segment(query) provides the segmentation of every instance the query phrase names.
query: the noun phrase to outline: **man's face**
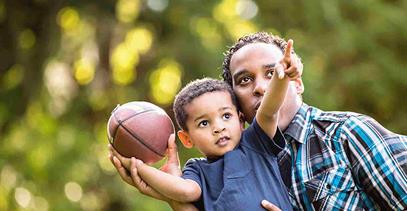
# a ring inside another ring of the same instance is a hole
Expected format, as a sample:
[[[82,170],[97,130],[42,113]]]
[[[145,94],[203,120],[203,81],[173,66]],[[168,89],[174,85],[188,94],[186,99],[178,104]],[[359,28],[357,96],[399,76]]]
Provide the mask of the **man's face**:
[[[276,65],[283,58],[283,54],[281,50],[273,44],[259,43],[253,43],[245,46],[235,52],[231,59],[230,68],[233,84],[233,89],[237,97],[246,121],[251,123],[256,113],[265,92],[267,86],[271,79],[272,74]],[[302,82],[300,78],[291,82],[284,102],[280,110],[280,119],[284,116],[284,112],[295,107],[293,104],[298,102],[299,94],[302,94]]]

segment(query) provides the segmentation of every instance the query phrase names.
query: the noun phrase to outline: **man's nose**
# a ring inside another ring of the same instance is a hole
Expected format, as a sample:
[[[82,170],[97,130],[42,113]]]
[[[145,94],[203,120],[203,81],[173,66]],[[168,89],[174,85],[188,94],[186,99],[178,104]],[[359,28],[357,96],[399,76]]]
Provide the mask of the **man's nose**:
[[[255,81],[255,85],[253,91],[253,95],[258,96],[263,96],[266,91],[267,86],[269,82],[269,80],[263,79],[258,79]]]

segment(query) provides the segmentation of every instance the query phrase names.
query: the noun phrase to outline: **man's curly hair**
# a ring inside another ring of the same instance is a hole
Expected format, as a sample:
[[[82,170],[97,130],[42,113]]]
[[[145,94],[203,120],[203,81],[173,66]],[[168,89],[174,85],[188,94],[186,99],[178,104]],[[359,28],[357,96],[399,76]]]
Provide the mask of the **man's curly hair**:
[[[260,43],[273,44],[279,48],[282,52],[284,54],[285,49],[287,45],[287,42],[283,39],[276,35],[273,35],[266,32],[256,32],[258,33],[249,34],[239,38],[237,42],[224,53],[223,70],[222,76],[224,81],[225,81],[231,86],[233,86],[232,75],[231,76],[230,65],[231,59],[235,52],[239,51],[238,50],[246,45],[254,43]]]
[[[206,93],[218,91],[223,91],[229,93],[231,97],[232,102],[236,107],[237,111],[238,108],[237,100],[233,91],[230,85],[223,81],[209,78],[205,78],[201,79],[198,79],[191,82],[186,85],[176,96],[173,105],[173,109],[175,116],[176,121],[179,127],[183,130],[188,131],[186,123],[189,114],[185,111],[185,107],[190,103],[196,98]]]

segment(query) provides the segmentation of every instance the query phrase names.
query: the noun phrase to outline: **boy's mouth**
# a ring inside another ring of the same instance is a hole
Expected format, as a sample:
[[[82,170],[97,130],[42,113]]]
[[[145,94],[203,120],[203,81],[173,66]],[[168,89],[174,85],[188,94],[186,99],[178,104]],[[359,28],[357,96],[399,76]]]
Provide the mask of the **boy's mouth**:
[[[215,144],[222,147],[227,145],[230,139],[230,137],[225,136],[221,136],[223,137],[219,138]]]

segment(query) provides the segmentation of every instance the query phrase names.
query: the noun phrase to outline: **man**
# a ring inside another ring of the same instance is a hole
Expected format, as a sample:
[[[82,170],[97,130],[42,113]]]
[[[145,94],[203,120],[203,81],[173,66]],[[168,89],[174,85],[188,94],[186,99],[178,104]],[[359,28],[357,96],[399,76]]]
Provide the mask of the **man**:
[[[407,208],[407,137],[395,134],[387,130],[375,121],[367,116],[349,112],[325,112],[303,103],[301,95],[305,90],[301,78],[291,82],[283,105],[280,110],[278,126],[284,133],[286,148],[279,156],[280,171],[290,194],[290,199],[294,209],[307,210],[327,210],[336,209],[359,210],[364,209],[403,210]],[[255,33],[241,38],[226,54],[223,66],[223,76],[226,81],[231,84],[236,95],[245,118],[248,122],[252,121],[269,81],[278,61],[282,59],[286,42],[280,38],[266,33]],[[133,185],[145,194],[154,197],[153,191],[140,180],[135,169],[133,173]],[[290,60],[285,62],[288,68],[302,68],[301,62],[294,53]],[[123,179],[130,181],[117,158],[111,158]],[[167,164],[173,173],[178,171],[177,160],[173,158]],[[262,201],[263,206],[270,210],[275,210],[272,204]]]

